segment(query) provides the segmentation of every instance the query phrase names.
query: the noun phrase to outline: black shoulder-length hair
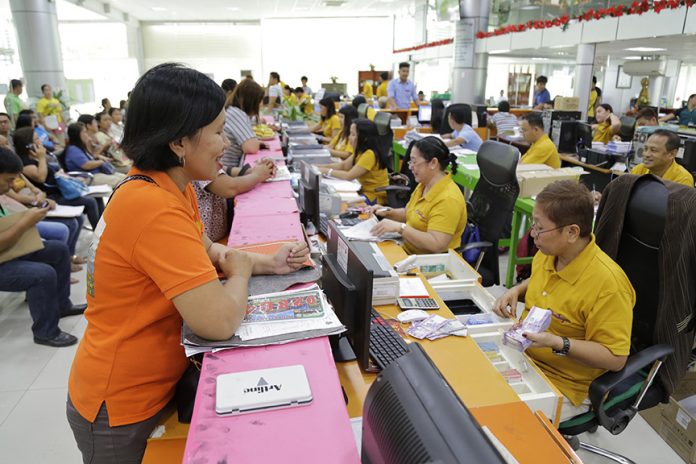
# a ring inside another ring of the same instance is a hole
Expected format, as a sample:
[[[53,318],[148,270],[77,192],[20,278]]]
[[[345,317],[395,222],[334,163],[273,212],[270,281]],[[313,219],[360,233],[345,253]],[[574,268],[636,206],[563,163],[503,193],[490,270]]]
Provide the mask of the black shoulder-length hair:
[[[225,94],[221,87],[203,73],[177,63],[163,63],[149,70],[137,82],[130,97],[128,111],[128,122],[125,127],[122,148],[138,169],[144,170],[165,171],[180,164],[179,159],[169,146],[171,142],[196,135],[200,129],[214,121],[222,110],[225,102]]]
[[[368,150],[372,150],[374,152],[379,164],[380,168],[384,169],[388,166],[387,154],[380,147],[378,130],[374,122],[364,118],[358,118],[351,123],[356,126],[357,134],[357,141],[355,151],[356,156],[357,156]]]

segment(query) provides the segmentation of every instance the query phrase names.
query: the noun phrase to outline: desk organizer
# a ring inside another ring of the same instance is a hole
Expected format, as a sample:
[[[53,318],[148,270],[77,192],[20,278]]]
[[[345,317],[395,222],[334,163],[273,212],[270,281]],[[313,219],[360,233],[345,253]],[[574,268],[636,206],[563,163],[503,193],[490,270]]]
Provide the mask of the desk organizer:
[[[441,287],[433,286],[434,290],[447,305],[447,301],[470,300],[477,306],[480,311],[479,315],[487,315],[492,319],[492,323],[472,325],[468,325],[467,323],[472,314],[461,314],[455,316],[466,325],[470,334],[485,333],[500,330],[506,330],[512,326],[512,320],[502,318],[493,313],[492,309],[495,299],[485,288],[475,283],[466,284],[452,285]],[[478,314],[473,314],[475,318]]]
[[[428,278],[430,283],[433,288],[445,288],[467,284],[471,285],[479,281],[480,277],[478,273],[457,253],[453,250],[449,250],[448,253],[424,255],[416,255],[416,259],[411,266],[417,268]],[[437,276],[447,275],[447,280],[440,280]],[[435,277],[436,279],[430,280]]]
[[[527,355],[503,344],[503,330],[472,334],[470,329],[471,338],[490,360],[493,365],[506,379],[511,387],[533,412],[540,410],[553,422],[557,425],[560,415],[561,396],[558,391]]]

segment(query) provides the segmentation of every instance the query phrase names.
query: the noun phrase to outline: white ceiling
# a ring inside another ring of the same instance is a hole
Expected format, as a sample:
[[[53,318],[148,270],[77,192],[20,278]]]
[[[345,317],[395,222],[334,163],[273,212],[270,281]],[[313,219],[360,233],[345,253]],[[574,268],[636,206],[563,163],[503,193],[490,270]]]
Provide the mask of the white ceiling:
[[[404,0],[194,0],[109,0],[112,6],[142,21],[256,21],[264,18],[299,17],[376,16],[392,15],[397,10],[413,2]]]

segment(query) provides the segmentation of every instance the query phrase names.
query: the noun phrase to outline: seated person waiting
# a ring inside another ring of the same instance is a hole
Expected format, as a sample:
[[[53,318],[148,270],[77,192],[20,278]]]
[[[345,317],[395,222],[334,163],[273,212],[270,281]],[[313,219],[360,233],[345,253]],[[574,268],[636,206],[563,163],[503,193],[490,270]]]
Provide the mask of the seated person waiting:
[[[225,117],[224,134],[227,138],[229,143],[226,147],[221,160],[224,167],[237,169],[244,155],[257,153],[262,147],[260,142],[253,129],[251,118],[258,117],[264,96],[264,90],[259,84],[250,79],[245,79],[236,86],[232,94],[228,95],[225,102]]]
[[[675,161],[680,145],[680,138],[675,132],[663,129],[658,129],[653,132],[645,143],[643,154],[643,161],[631,170],[631,174],[641,175],[649,173],[666,180],[682,184],[690,187],[694,187],[694,180],[692,175],[683,167]]]
[[[466,202],[459,188],[446,171],[447,166],[451,165],[452,173],[456,173],[456,157],[450,154],[448,147],[437,137],[426,137],[415,143],[412,149],[409,166],[418,184],[411,196],[406,208],[393,209],[374,206],[370,209],[375,215],[385,218],[376,225],[372,232],[378,236],[388,233],[401,233],[404,240],[404,249],[407,253],[414,254],[440,253],[450,248],[458,248],[461,243],[461,237],[467,222]]]
[[[555,169],[560,168],[560,158],[556,147],[544,130],[543,120],[540,112],[531,112],[521,116],[520,126],[522,134],[525,140],[532,145],[520,160],[521,164],[545,164]]]
[[[596,109],[596,116],[597,124],[592,124],[593,132],[593,142],[601,142],[605,144],[609,143],[614,135],[618,134],[621,128],[621,121],[617,116],[613,114],[613,108],[608,104],[604,103],[599,105]]]
[[[624,366],[629,353],[635,292],[623,270],[599,248],[591,231],[594,213],[592,196],[585,186],[568,180],[551,183],[538,195],[534,209],[531,236],[540,251],[533,257],[531,277],[509,290],[495,302],[493,309],[500,316],[514,318],[518,300],[524,302],[523,320],[532,307],[551,310],[553,314],[551,325],[545,333],[524,335],[534,343],[526,352],[564,396],[561,421],[589,410],[588,392],[591,382],[606,371],[620,371]]]
[[[483,142],[481,138],[472,127],[465,123],[468,111],[466,107],[455,107],[449,110],[448,119],[448,123],[454,130],[449,134],[442,135],[444,139],[447,139],[445,143],[449,147],[454,147],[458,146],[475,151],[477,151]]]
[[[85,126],[82,122],[73,123],[68,126],[68,144],[63,155],[65,159],[65,165],[68,171],[82,171],[91,173],[94,176],[92,184],[97,185],[105,184],[114,187],[125,178],[125,175],[115,172],[108,159],[105,155],[92,156],[88,149],[89,137]]]
[[[646,107],[639,110],[635,117],[636,121],[635,127],[652,126],[658,126],[658,122],[657,113],[652,108]]]
[[[687,105],[680,110],[660,118],[660,122],[672,121],[677,118],[678,124],[686,126],[696,124],[696,94],[691,94],[687,101]]]
[[[356,108],[351,105],[345,105],[338,111],[338,116],[341,122],[341,131],[336,135],[333,138],[327,147],[332,156],[342,159],[346,159],[353,155],[353,148],[350,143],[350,129],[353,121],[358,118],[358,113]]]
[[[328,97],[326,97],[319,101],[320,107],[320,111],[321,121],[310,128],[311,132],[318,134],[317,138],[320,142],[327,143],[338,133],[340,132],[341,126],[338,115],[336,114],[335,103],[333,99]]]
[[[362,186],[360,193],[364,195],[370,204],[386,204],[386,192],[375,192],[376,188],[389,185],[387,169],[387,155],[379,148],[377,127],[373,122],[366,119],[357,119],[350,125],[350,142],[355,154],[339,163],[318,166],[319,170],[330,177],[347,180],[357,179]]]
[[[501,101],[498,105],[498,112],[488,118],[487,124],[489,128],[495,128],[498,134],[509,133],[513,133],[519,126],[519,122],[516,116],[510,113],[510,104],[506,101]]]

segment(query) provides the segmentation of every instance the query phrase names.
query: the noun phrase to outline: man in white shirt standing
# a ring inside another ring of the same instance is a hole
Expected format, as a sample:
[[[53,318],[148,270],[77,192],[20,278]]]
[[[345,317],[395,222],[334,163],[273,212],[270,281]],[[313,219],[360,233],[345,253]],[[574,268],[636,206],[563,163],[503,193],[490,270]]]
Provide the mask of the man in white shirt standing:
[[[280,105],[282,98],[282,89],[280,85],[280,75],[276,72],[271,72],[269,76],[269,81],[267,93],[268,99],[268,103],[267,107],[271,109],[275,108]]]
[[[307,85],[308,81],[308,79],[306,76],[302,76],[301,79],[302,87],[306,96],[312,97],[313,96],[312,89]]]

